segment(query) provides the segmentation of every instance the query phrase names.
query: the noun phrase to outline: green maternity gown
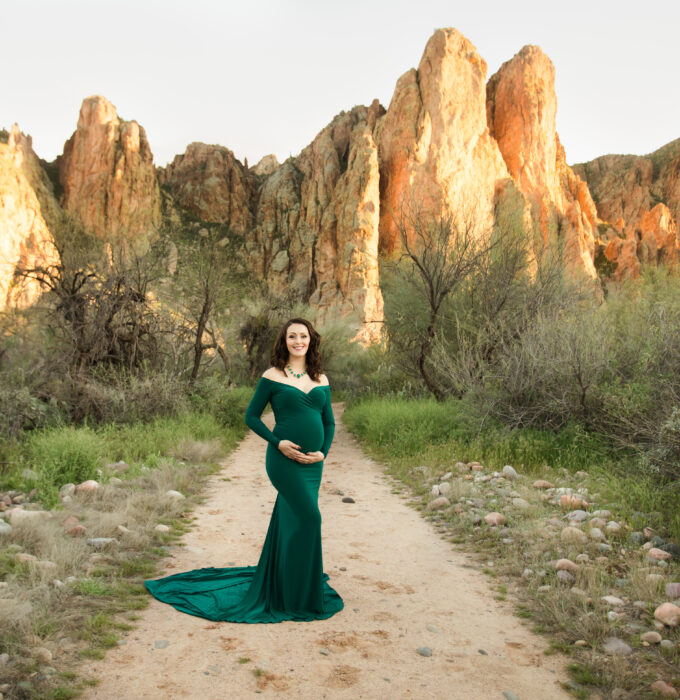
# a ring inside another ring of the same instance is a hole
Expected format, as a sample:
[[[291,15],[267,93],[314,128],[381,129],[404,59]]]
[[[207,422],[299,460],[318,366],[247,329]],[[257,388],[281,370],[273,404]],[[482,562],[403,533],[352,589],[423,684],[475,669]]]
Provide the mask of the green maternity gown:
[[[321,518],[318,506],[318,494],[324,461],[304,465],[286,457],[277,447],[281,439],[288,439],[299,445],[304,452],[321,450],[326,457],[333,438],[335,425],[331,405],[330,389],[327,385],[317,386],[307,393],[291,385],[261,377],[245,415],[246,424],[268,442],[266,453],[266,471],[278,493],[261,554],[257,566],[197,569],[143,582],[153,596],[183,612],[212,620],[252,623],[279,622],[285,620],[303,621],[329,618],[344,607],[342,598],[328,583],[328,575],[323,573],[321,534]],[[271,403],[276,422],[272,433],[259,418],[267,403]]]

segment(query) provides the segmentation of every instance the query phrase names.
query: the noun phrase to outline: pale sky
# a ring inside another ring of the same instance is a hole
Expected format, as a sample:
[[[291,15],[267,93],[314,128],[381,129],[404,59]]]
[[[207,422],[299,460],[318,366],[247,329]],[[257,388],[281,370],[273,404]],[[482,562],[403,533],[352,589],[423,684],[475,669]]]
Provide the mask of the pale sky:
[[[557,127],[570,164],[608,153],[647,153],[680,136],[680,92],[677,87],[680,64],[680,1],[639,2],[602,0],[488,0],[481,2],[450,0],[341,0],[239,0],[0,0],[2,82],[0,89],[0,127],[18,122],[21,130],[32,135],[36,153],[49,161],[56,157],[75,128],[82,99],[95,93],[107,97],[123,119],[135,119],[145,128],[157,166],[164,165],[193,141],[224,145],[253,165],[265,154],[274,153],[280,161],[299,152],[339,112],[378,99],[387,108],[399,75],[418,65],[426,43],[436,27],[455,27],[471,40],[487,63],[490,76],[526,44],[538,44],[556,65]]]

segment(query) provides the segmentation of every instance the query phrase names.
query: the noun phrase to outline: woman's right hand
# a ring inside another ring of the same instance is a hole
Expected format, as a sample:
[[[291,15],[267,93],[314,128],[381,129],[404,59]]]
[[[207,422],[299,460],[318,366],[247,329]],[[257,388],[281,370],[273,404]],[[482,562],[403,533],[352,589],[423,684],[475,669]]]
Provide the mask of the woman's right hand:
[[[301,446],[298,445],[289,440],[282,439],[279,443],[278,448],[285,456],[292,460],[299,461],[299,457],[302,455],[301,450]]]

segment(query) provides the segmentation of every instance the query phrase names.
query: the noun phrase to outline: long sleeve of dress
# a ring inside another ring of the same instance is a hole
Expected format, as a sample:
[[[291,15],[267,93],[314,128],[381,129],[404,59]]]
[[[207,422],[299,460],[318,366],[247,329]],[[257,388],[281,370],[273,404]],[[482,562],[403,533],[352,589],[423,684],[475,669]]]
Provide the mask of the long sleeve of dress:
[[[324,442],[321,450],[323,453],[325,458],[328,453],[334,436],[335,424],[331,403],[330,389],[327,393],[327,399],[322,411],[322,420],[324,427]]]
[[[270,400],[272,392],[270,383],[260,380],[257,386],[254,394],[246,410],[245,417],[245,422],[253,431],[276,447],[278,447],[281,438],[279,438],[271,432],[260,418],[266,405]]]

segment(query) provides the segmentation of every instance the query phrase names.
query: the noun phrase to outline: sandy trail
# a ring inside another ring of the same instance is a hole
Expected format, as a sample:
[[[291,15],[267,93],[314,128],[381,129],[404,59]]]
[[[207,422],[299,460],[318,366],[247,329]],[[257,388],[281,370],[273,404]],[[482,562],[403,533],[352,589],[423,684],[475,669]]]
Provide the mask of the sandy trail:
[[[153,599],[124,644],[109,651],[105,659],[90,663],[87,671],[102,681],[85,695],[92,699],[151,699],[198,698],[202,700],[249,697],[258,692],[265,696],[305,698],[440,698],[467,700],[503,699],[503,690],[513,691],[522,700],[550,700],[570,697],[557,683],[568,679],[561,657],[543,655],[547,643],[526,629],[512,613],[510,603],[497,602],[483,574],[470,566],[471,559],[440,538],[431,525],[392,492],[390,482],[375,462],[366,456],[341,422],[342,404],[333,405],[337,423],[336,436],[325,466],[319,501],[322,518],[324,569],[345,603],[345,609],[328,620],[254,625],[210,621],[188,615]],[[224,468],[208,482],[205,502],[195,509],[196,525],[166,562],[166,575],[209,565],[217,567],[257,563],[276,494],[264,471],[265,442],[252,432],[224,462]],[[415,651],[422,646],[431,647],[432,657],[423,657]],[[337,489],[357,500],[354,504],[343,503]],[[264,418],[271,428],[274,419],[271,413]]]

